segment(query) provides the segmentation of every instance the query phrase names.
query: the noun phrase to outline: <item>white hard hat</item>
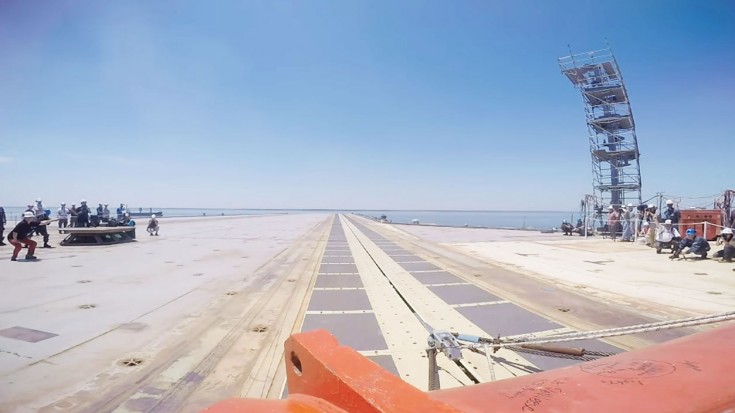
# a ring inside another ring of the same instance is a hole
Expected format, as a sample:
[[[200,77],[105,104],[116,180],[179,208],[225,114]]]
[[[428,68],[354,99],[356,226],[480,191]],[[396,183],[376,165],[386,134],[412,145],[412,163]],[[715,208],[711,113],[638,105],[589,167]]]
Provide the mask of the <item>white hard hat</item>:
[[[721,232],[721,235],[733,234],[733,230],[730,228],[723,228]]]
[[[156,218],[156,214],[152,214],[151,217],[152,218]]]
[[[62,206],[67,204],[65,202],[61,202],[60,205],[62,205]]]
[[[633,207],[633,204],[632,203],[628,203],[627,206],[628,207]]]
[[[27,211],[23,213],[23,218],[35,218],[35,214],[33,212]]]
[[[664,224],[672,224],[672,221],[670,219],[666,219],[668,220],[665,220]]]
[[[613,205],[611,205],[607,208],[611,210],[614,209]]]
[[[652,204],[650,204],[647,206],[650,210],[650,208],[654,208],[656,206]]]
[[[41,198],[37,198],[36,201],[37,202],[42,202],[42,199]]]
[[[668,205],[673,205],[674,202],[671,200],[667,200],[666,203]]]
[[[651,226],[650,225],[648,221],[644,221],[642,225],[645,227],[647,226]]]
[[[84,203],[88,202],[84,199],[83,199],[79,202]]]

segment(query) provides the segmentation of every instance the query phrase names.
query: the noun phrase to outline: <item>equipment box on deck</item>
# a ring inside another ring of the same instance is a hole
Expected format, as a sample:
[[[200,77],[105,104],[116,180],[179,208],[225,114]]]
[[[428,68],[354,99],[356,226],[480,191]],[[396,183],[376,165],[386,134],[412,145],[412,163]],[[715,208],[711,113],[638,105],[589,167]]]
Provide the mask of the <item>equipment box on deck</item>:
[[[694,210],[681,210],[680,231],[682,236],[688,228],[695,228],[698,236],[702,236],[708,240],[715,240],[719,234],[722,223],[722,211],[715,209],[698,209]],[[707,225],[705,234],[705,226],[702,222],[707,222],[715,225]]]

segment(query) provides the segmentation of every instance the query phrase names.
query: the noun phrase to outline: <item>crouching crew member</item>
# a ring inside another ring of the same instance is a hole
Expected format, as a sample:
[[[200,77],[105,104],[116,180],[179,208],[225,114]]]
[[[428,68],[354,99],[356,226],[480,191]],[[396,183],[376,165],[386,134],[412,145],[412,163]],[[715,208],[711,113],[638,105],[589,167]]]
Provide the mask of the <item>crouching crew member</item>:
[[[29,211],[23,213],[23,218],[7,236],[8,241],[14,246],[11,261],[16,261],[18,254],[25,244],[28,248],[28,251],[25,257],[26,260],[34,260],[38,259],[32,254],[34,254],[37,243],[30,238],[30,235],[33,230],[39,227],[44,227],[52,222],[48,220],[42,221],[37,221],[33,212],[27,212]]]
[[[147,230],[151,236],[153,236],[155,232],[155,236],[158,236],[159,226],[158,220],[157,219],[156,214],[152,214],[150,221],[149,219]]]
[[[721,232],[721,239],[724,244],[724,249],[715,253],[714,257],[723,259],[719,262],[726,263],[731,263],[735,257],[735,239],[733,236],[733,230],[730,228],[724,228]]]
[[[709,243],[705,238],[696,236],[696,230],[692,228],[686,230],[686,235],[680,242],[678,247],[674,253],[670,258],[679,258],[680,253],[683,253],[684,255],[693,254],[703,259],[707,258],[707,252],[711,249]]]

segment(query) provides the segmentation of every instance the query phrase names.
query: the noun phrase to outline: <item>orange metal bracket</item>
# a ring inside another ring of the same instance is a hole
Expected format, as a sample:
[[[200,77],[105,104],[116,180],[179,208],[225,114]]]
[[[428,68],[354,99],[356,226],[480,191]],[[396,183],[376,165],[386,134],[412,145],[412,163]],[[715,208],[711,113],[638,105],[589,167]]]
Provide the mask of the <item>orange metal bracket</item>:
[[[450,412],[585,412],[721,412],[735,409],[735,357],[731,354],[735,347],[735,323],[726,326],[636,351],[568,367],[496,382],[425,393],[408,384],[350,348],[340,345],[334,337],[322,329],[293,335],[285,342],[285,352],[289,395],[287,400],[256,400],[250,399],[228,400],[206,409],[205,413],[238,413],[267,412],[278,413],[347,412],[351,413]]]

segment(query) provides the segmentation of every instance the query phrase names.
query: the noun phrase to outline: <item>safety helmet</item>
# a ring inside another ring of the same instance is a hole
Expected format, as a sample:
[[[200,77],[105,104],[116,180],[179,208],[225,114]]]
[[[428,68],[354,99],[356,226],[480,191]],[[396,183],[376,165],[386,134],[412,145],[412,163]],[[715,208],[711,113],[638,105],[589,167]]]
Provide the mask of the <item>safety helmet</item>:
[[[613,210],[614,209],[613,205],[611,205],[607,208],[610,210]]]
[[[690,228],[686,230],[686,235],[694,235],[696,234],[696,230],[692,228]]]
[[[63,202],[60,203],[61,206],[65,206],[67,204]]]
[[[28,203],[27,207],[31,208],[35,206],[33,204],[29,204]]]
[[[152,218],[156,218],[156,214],[152,214],[151,217]]]
[[[665,220],[664,224],[672,224],[672,221],[670,219],[666,219],[668,220]]]
[[[631,207],[632,209],[633,205],[632,203],[628,203],[627,206],[627,207]]]
[[[648,221],[644,221],[642,225],[645,227],[650,226],[649,222]]]
[[[655,205],[651,204],[647,204],[649,205],[647,206],[650,210],[650,208],[655,208]]]
[[[79,202],[84,203],[88,202],[85,200],[87,199],[83,199]]]
[[[37,202],[42,202],[42,199],[41,198],[37,198],[36,201]]]
[[[23,213],[23,218],[35,218],[35,214],[33,212],[27,211]]]
[[[731,235],[733,234],[733,230],[730,228],[723,228],[721,232],[721,235]]]
[[[666,203],[668,205],[673,205],[674,202],[671,200],[667,200]]]

